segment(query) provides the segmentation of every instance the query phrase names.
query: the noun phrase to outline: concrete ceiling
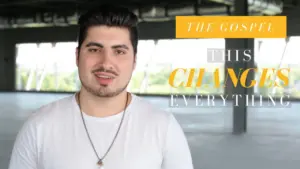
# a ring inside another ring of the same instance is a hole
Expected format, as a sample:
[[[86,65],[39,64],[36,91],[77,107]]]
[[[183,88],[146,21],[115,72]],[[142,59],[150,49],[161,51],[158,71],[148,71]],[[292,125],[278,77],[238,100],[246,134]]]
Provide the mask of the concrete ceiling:
[[[80,13],[98,5],[101,3],[112,2],[129,7],[131,9],[139,16],[142,21],[164,21],[174,19],[174,15],[229,15],[234,10],[232,8],[234,0],[158,0],[81,0],[0,0],[0,25],[14,25],[13,27],[17,25],[27,25],[31,26],[50,23],[58,25],[67,25],[76,23],[77,18]],[[283,4],[283,0],[248,0],[250,15],[275,15],[281,13],[284,6],[288,8],[298,6],[300,0],[285,0]]]
[[[29,15],[33,15],[37,13],[51,12],[59,14],[67,14],[84,11],[91,8],[96,6],[102,3],[113,3],[123,5],[128,7],[134,10],[137,9],[142,10],[142,12],[147,12],[145,11],[150,10],[154,7],[159,8],[179,9],[189,5],[197,5],[200,7],[207,7],[220,6],[222,3],[215,2],[210,0],[183,0],[185,1],[179,0],[100,0],[102,1],[96,0],[3,0],[0,3],[0,16],[5,17],[24,15],[24,16]]]
[[[33,26],[41,26],[41,24],[70,25],[76,23],[79,14],[102,3],[113,3],[126,6],[136,13],[139,17],[141,21],[164,21],[172,19],[176,15],[226,15],[230,9],[223,3],[216,2],[209,0],[153,0],[90,0],[9,0],[0,1],[0,27],[7,26],[15,27],[26,26],[32,27]]]

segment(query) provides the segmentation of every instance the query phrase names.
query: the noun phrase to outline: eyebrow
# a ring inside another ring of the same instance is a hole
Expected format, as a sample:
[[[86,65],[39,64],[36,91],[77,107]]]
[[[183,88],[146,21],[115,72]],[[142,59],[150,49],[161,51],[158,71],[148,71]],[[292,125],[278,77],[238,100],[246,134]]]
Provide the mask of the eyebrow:
[[[102,44],[94,42],[90,42],[85,46],[88,47],[94,46],[102,48],[104,47]]]
[[[94,42],[90,42],[85,46],[88,47],[95,46],[101,48],[103,48],[105,46],[100,43]],[[119,48],[123,48],[128,50],[129,48],[129,47],[123,44],[119,45],[113,45],[112,48],[114,49]]]
[[[129,49],[128,46],[124,45],[115,45],[111,47],[115,49],[118,48],[123,48],[128,50]]]

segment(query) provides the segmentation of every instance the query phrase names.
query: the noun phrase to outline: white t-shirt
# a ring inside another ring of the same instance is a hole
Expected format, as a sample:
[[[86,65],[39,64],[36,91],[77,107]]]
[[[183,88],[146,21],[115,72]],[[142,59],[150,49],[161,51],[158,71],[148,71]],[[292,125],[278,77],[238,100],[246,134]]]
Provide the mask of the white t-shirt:
[[[28,119],[20,131],[15,142],[10,162],[9,169],[99,169],[100,167],[96,164],[98,160],[89,141],[83,124],[78,106],[74,95],[51,103],[40,108]],[[182,129],[172,114],[156,108],[136,95],[132,95],[132,100],[126,111],[123,124],[115,142],[108,154],[103,160],[104,169],[193,169],[192,159],[187,141]],[[102,157],[107,150],[116,132],[123,113],[103,118],[94,117],[84,114],[85,121],[98,155]]]

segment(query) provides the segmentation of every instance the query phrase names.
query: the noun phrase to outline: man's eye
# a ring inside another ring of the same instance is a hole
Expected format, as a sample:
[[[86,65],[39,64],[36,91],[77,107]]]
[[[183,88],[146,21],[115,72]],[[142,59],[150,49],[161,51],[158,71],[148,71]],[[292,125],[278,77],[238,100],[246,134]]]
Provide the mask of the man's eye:
[[[99,50],[91,48],[87,50],[90,52],[97,52]]]
[[[116,50],[116,54],[118,55],[122,55],[126,53],[125,52],[121,50]]]

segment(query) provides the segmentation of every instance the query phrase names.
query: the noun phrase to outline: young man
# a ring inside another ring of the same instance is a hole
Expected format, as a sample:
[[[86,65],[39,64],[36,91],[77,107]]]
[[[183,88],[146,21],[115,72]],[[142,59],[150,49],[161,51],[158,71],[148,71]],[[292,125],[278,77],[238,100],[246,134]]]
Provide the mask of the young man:
[[[10,163],[9,169],[95,169],[99,168],[112,169],[193,169],[190,151],[184,134],[180,126],[172,114],[159,110],[135,95],[128,93],[126,88],[131,78],[136,63],[137,43],[138,45],[137,17],[127,9],[109,6],[103,6],[89,12],[79,18],[79,43],[76,53],[76,61],[82,86],[81,90],[72,96],[61,99],[39,108],[26,122],[19,133],[15,142]]]

